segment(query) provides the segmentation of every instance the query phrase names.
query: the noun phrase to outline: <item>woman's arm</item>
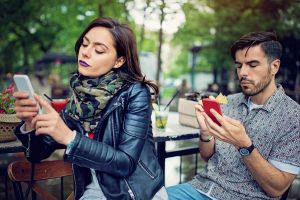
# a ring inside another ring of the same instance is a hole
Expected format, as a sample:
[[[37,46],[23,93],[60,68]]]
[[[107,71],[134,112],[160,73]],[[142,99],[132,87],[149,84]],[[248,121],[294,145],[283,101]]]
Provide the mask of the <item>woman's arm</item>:
[[[54,150],[59,148],[63,148],[63,146],[56,143],[51,137],[42,135],[40,136],[36,136],[35,134],[35,130],[33,130],[27,133],[23,133],[21,130],[21,127],[25,126],[24,121],[17,126],[15,130],[15,134],[25,148],[25,153],[28,160],[32,162],[36,162],[44,159],[48,157],[52,154]]]

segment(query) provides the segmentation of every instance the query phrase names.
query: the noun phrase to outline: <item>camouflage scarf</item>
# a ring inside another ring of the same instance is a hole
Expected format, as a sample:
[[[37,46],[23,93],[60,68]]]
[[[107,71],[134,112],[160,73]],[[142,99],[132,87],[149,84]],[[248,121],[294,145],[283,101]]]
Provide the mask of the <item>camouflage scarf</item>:
[[[106,74],[100,77],[94,78],[87,77],[77,74],[73,75],[70,81],[70,85],[73,91],[73,93],[67,106],[65,112],[69,115],[76,120],[79,120],[82,126],[87,133],[93,132],[99,121],[101,112],[106,106],[109,100],[121,89],[125,82],[118,74],[113,71],[111,71]]]

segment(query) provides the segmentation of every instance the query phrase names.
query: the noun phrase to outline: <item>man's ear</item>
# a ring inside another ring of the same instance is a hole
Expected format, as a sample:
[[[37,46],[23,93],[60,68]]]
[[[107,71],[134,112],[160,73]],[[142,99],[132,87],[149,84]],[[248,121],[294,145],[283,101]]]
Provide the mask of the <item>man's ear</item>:
[[[272,75],[276,75],[280,67],[280,60],[279,59],[275,59],[271,64],[271,73]]]
[[[119,68],[120,67],[125,63],[126,59],[122,56],[117,59],[113,68]]]

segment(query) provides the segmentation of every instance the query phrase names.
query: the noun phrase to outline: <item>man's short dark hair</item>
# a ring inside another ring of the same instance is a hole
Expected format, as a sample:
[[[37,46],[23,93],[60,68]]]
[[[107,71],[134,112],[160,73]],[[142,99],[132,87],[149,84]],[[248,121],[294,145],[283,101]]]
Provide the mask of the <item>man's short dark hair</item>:
[[[250,32],[242,37],[232,45],[231,50],[231,55],[234,61],[235,59],[235,55],[238,50],[241,50],[248,47],[248,49],[253,46],[255,46],[260,45],[262,49],[265,53],[268,59],[269,63],[276,59],[280,59],[280,58],[282,54],[282,46],[278,40],[276,34],[272,32]]]

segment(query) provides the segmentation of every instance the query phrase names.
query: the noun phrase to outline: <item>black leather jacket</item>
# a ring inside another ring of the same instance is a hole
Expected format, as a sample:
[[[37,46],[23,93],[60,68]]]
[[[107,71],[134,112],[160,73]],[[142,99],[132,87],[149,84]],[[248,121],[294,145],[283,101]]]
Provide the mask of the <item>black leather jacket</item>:
[[[99,123],[95,131],[94,141],[84,136],[84,132],[79,123],[62,112],[61,116],[71,129],[77,132],[74,142],[74,146],[69,153],[64,155],[64,159],[73,163],[73,168],[75,184],[75,199],[79,199],[83,195],[86,185],[90,183],[91,179],[90,168],[95,169],[100,186],[107,199],[121,200],[124,199],[131,199],[150,200],[163,185],[163,173],[157,159],[153,138],[151,122],[151,103],[149,90],[144,84],[136,83],[135,84],[127,85],[116,94],[111,100],[103,112]],[[31,147],[29,160],[34,161],[38,161],[47,157],[56,149],[62,147],[49,136],[35,136],[33,131],[31,134]],[[26,148],[28,145],[28,135],[20,134],[20,125],[16,130],[16,134]]]

